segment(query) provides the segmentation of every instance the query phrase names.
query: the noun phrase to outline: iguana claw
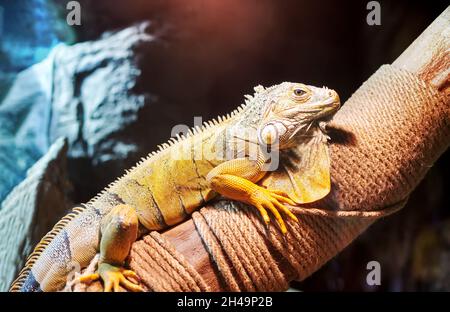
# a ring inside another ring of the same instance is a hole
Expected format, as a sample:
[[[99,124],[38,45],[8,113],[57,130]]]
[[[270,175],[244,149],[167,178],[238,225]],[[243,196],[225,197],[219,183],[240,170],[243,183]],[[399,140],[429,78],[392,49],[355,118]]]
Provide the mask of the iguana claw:
[[[142,292],[145,290],[135,281],[139,281],[138,275],[134,271],[111,265],[106,263],[99,264],[99,269],[97,273],[90,274],[79,277],[78,281],[81,283],[85,283],[88,284],[92,282],[97,280],[102,279],[104,283],[104,292],[120,292],[120,286],[130,291],[135,292]]]
[[[287,234],[287,231],[285,223],[279,212],[279,210],[283,211],[291,219],[298,222],[297,217],[287,208],[282,204],[285,203],[292,205],[296,205],[289,197],[285,192],[281,191],[266,189],[260,186],[259,189],[251,194],[249,201],[249,203],[257,208],[262,216],[267,225],[271,221],[267,213],[267,209],[269,209],[275,217],[278,223],[283,234]]]

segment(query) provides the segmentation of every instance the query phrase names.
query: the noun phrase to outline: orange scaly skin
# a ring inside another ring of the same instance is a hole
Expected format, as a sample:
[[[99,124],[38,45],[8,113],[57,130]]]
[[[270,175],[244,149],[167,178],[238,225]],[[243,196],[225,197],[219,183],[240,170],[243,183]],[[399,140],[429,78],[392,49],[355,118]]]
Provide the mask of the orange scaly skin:
[[[282,232],[287,230],[280,211],[293,220],[298,220],[284,204],[294,205],[315,201],[327,195],[330,190],[329,161],[326,136],[322,132],[321,121],[335,113],[339,107],[339,97],[334,90],[286,82],[269,88],[256,87],[254,96],[247,96],[246,103],[230,115],[205,124],[202,129],[194,129],[188,136],[173,139],[167,144],[163,144],[158,152],[152,153],[87,204],[59,223],[39,244],[19,277],[13,285],[11,290],[22,290],[35,287],[45,291],[57,290],[64,286],[69,263],[76,262],[82,267],[86,266],[96,253],[100,252],[98,271],[93,274],[80,277],[79,281],[85,283],[98,279],[104,280],[105,291],[118,291],[120,285],[131,291],[142,291],[135,273],[122,267],[133,242],[137,239],[139,223],[148,230],[161,230],[185,220],[193,211],[219,195],[252,205],[258,210],[267,224],[271,221],[267,210],[273,214]],[[59,266],[52,265],[57,251],[60,259]],[[269,165],[281,161],[274,169]],[[65,257],[61,250],[68,250]]]

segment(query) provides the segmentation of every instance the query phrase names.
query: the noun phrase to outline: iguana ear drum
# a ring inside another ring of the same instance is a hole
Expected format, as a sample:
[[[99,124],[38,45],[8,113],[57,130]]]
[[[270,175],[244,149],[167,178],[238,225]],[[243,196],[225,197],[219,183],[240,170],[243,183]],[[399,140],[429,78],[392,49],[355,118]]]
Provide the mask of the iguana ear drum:
[[[285,137],[287,132],[287,128],[281,123],[277,122],[278,123],[269,123],[260,128],[258,132],[258,141],[264,145],[273,145],[280,142]]]

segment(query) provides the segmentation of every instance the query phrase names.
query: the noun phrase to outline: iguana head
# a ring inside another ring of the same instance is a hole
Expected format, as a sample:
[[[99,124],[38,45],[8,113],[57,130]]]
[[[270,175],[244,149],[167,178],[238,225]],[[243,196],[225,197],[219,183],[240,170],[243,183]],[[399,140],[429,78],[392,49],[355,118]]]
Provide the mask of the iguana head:
[[[284,83],[265,89],[260,86],[255,88],[255,92],[262,94],[265,100],[265,108],[258,130],[258,137],[260,142],[269,145],[276,143],[279,149],[288,148],[294,144],[299,135],[307,133],[313,125],[318,125],[318,121],[329,118],[340,108],[340,100],[337,92],[326,87],[320,88],[299,83],[294,83],[284,82]]]

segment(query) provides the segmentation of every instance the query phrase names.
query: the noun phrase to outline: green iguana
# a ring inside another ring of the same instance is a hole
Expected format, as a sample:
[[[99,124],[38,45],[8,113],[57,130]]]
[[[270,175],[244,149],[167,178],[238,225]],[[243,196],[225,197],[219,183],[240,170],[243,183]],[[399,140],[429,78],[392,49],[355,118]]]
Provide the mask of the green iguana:
[[[295,221],[297,217],[285,206],[313,202],[326,196],[330,190],[330,168],[327,142],[328,138],[324,132],[324,122],[338,110],[340,103],[338,93],[325,87],[319,88],[298,83],[285,82],[268,88],[256,86],[254,96],[247,95],[245,103],[229,115],[213,120],[191,130],[188,135],[173,138],[141,161],[123,176],[112,183],[83,207],[77,207],[60,221],[55,226],[39,243],[11,288],[11,291],[55,291],[63,288],[75,263],[85,268],[96,254],[100,253],[97,273],[79,277],[79,281],[85,284],[97,279],[103,280],[105,291],[117,291],[120,285],[131,291],[143,291],[134,272],[123,267],[133,242],[141,235],[140,227],[149,230],[161,230],[185,220],[193,211],[219,195],[254,206],[267,224],[270,220],[267,209],[275,218],[283,234],[287,230],[279,210]]]

